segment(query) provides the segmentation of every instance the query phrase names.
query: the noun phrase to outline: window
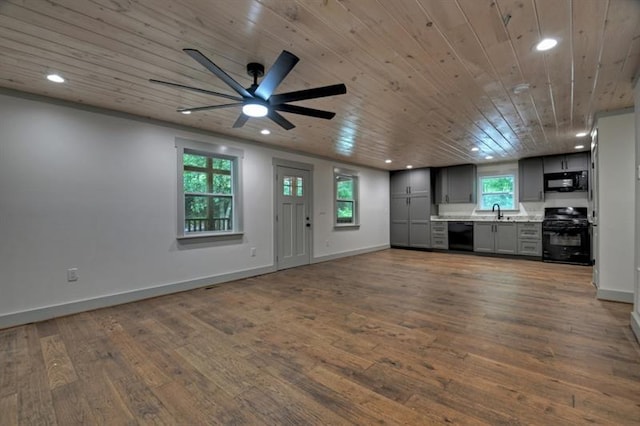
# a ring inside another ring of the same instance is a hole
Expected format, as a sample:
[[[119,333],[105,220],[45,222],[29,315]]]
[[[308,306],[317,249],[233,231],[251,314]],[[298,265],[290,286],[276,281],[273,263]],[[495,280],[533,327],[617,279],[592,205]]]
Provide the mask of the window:
[[[220,146],[204,144],[178,139],[176,146],[178,150],[179,199],[178,224],[178,237],[214,236],[220,234],[238,233],[242,231],[241,222],[240,172],[240,159],[243,152]]]
[[[499,204],[502,210],[516,210],[515,185],[515,174],[506,174],[497,176],[480,176],[480,201],[479,210],[491,210],[495,203]]]
[[[359,224],[358,209],[358,178],[357,173],[345,170],[334,169],[334,178],[335,184],[334,188],[335,198],[335,226],[356,226]]]

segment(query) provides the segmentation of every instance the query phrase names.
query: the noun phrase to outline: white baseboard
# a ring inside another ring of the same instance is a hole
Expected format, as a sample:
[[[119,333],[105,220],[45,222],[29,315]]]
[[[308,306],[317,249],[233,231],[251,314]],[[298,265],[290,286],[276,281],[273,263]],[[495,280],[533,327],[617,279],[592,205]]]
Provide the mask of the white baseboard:
[[[633,303],[634,299],[634,295],[633,292],[628,292],[613,290],[609,290],[598,288],[596,295],[597,299],[611,301],[627,303]]]
[[[314,257],[311,261],[312,264],[324,262],[345,257],[353,256],[373,252],[387,249],[391,248],[389,244],[384,245],[376,246],[360,249],[348,251],[341,252],[322,256]]]
[[[637,341],[640,343],[640,314],[634,310],[631,314],[631,317],[630,322],[632,330],[635,335]]]
[[[232,273],[200,278],[194,280],[172,283],[159,286],[88,299],[12,313],[0,315],[0,329],[41,321],[53,318],[92,310],[116,305],[193,289],[256,276],[277,271],[274,266],[268,266],[240,271]]]

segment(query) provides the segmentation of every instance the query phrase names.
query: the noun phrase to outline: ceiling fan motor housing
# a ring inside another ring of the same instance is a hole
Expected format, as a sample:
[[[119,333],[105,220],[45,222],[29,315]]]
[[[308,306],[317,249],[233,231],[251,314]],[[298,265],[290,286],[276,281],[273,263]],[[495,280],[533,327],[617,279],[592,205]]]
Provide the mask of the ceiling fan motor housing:
[[[264,72],[265,70],[264,65],[263,65],[259,63],[253,62],[248,64],[247,65],[247,74],[251,76],[255,79],[264,76]]]

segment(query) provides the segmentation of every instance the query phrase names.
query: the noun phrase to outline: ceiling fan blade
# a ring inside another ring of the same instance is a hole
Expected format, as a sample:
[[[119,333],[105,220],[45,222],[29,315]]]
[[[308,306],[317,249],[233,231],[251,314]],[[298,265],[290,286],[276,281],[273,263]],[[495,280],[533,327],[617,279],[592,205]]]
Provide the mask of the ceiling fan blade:
[[[285,50],[284,49],[275,62],[266,74],[259,85],[254,94],[264,100],[268,99],[279,85],[298,62],[299,58],[293,54]]]
[[[269,109],[267,116],[270,118],[279,125],[286,130],[289,130],[294,128],[295,126],[281,115],[273,109]]]
[[[189,86],[182,85],[180,84],[157,80],[153,79],[148,80],[152,83],[159,84],[167,86],[172,87],[189,90],[196,92],[221,97],[232,100],[241,101],[244,100],[239,97],[217,92],[207,90]]]
[[[242,113],[241,113],[237,120],[235,122],[232,127],[234,128],[238,128],[242,127],[248,120],[249,118],[250,117],[246,115]]]
[[[294,105],[282,104],[278,105],[272,106],[272,108],[279,111],[297,114],[330,120],[336,115],[334,112],[308,108]]]
[[[342,84],[333,85],[315,88],[273,95],[269,98],[270,105],[277,105],[285,103],[297,101],[344,94],[346,93],[346,86]]]
[[[186,48],[182,50],[223,81],[244,98],[252,98],[255,96],[252,95],[243,87],[225,72],[196,49],[190,49]]]
[[[227,108],[231,107],[242,106],[243,105],[242,101],[237,103],[218,105],[206,106],[190,108],[180,108],[176,110],[179,112],[193,112],[209,110]]]

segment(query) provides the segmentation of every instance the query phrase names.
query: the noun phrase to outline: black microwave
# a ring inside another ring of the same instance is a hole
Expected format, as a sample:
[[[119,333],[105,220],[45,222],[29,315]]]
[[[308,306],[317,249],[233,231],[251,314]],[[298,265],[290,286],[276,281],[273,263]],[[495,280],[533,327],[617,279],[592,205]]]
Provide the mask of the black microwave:
[[[588,171],[574,171],[572,172],[549,173],[544,175],[544,192],[559,192],[582,191],[588,191]]]

